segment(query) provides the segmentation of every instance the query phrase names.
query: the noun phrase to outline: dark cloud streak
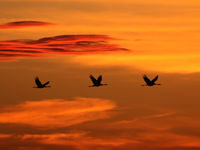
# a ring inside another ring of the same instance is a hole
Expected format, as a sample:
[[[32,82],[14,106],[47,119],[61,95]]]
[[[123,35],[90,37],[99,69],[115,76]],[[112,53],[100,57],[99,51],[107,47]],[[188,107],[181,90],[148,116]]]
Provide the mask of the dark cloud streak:
[[[41,26],[45,26],[54,25],[56,24],[46,22],[36,21],[20,21],[16,22],[11,22],[4,24],[0,25],[0,29],[10,29],[21,28],[28,27]]]

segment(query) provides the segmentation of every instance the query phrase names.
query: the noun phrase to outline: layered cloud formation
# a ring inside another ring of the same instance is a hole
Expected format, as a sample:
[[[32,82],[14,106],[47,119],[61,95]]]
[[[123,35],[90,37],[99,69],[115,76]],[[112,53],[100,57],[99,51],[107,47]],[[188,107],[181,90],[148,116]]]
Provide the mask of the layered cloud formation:
[[[45,26],[54,25],[56,24],[46,22],[36,21],[19,21],[17,22],[10,22],[5,24],[1,24],[0,27],[0,29],[12,29],[19,28],[30,27],[41,26]]]
[[[107,43],[111,40],[115,40],[113,38],[103,35],[63,35],[59,36],[43,38],[38,40],[33,40],[23,41],[19,40],[11,41],[0,41],[0,60],[7,60],[13,58],[35,57],[40,57],[44,56],[48,54],[95,54],[108,52],[121,51],[128,51],[127,49],[117,46],[119,45]]]

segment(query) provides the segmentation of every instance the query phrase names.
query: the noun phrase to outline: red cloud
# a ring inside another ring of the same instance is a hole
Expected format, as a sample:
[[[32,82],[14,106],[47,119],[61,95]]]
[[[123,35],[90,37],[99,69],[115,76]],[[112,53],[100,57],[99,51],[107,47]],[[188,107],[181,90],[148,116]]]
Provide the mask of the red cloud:
[[[35,21],[20,21],[16,22],[11,22],[4,24],[0,25],[0,29],[7,29],[18,28],[29,27],[38,26],[42,26],[55,25],[52,23],[45,22]]]
[[[45,56],[45,54],[92,54],[109,52],[120,51],[128,51],[127,49],[119,47],[119,46],[115,44],[111,44],[107,43],[111,40],[115,40],[113,38],[103,35],[62,35],[60,36],[50,37],[44,38],[37,40],[22,41],[18,40],[12,41],[0,41],[0,59],[11,58],[15,58],[34,57],[38,57]]]

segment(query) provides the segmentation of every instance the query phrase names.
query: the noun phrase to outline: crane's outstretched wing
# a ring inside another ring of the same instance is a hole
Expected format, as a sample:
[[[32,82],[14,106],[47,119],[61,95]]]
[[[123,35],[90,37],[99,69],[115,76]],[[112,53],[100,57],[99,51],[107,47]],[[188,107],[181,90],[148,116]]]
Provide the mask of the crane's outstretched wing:
[[[91,74],[90,76],[91,81],[92,79],[93,84],[96,84],[97,82],[97,81]]]
[[[151,82],[147,76],[145,74],[143,77],[144,81],[148,84],[152,83]]]
[[[42,85],[38,77],[36,77],[35,80],[36,85],[39,87],[43,86]]]
[[[100,75],[97,80],[97,83],[100,84],[102,80],[102,75]]]
[[[51,81],[48,81],[42,85],[45,86],[49,84],[50,82]]]
[[[157,81],[158,77],[158,74],[151,82],[155,83],[153,82]]]

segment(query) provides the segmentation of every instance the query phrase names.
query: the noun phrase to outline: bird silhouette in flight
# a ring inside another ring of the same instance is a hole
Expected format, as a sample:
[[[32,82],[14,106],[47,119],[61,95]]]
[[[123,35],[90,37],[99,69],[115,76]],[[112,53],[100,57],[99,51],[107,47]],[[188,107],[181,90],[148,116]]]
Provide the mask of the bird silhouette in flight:
[[[141,85],[144,86],[149,86],[160,85],[162,85],[158,83],[158,84],[154,82],[156,82],[158,78],[158,74],[153,80],[151,80],[145,75],[144,74],[143,78],[146,83],[146,85]]]
[[[93,83],[94,84],[88,87],[97,87],[107,85],[109,84],[101,84],[102,79],[102,75],[101,75],[96,79],[91,75],[89,76],[91,80]]]
[[[46,88],[51,86],[46,86],[51,82],[47,81],[46,83],[42,84],[38,77],[35,78],[35,81],[36,85],[38,86],[33,88]]]

